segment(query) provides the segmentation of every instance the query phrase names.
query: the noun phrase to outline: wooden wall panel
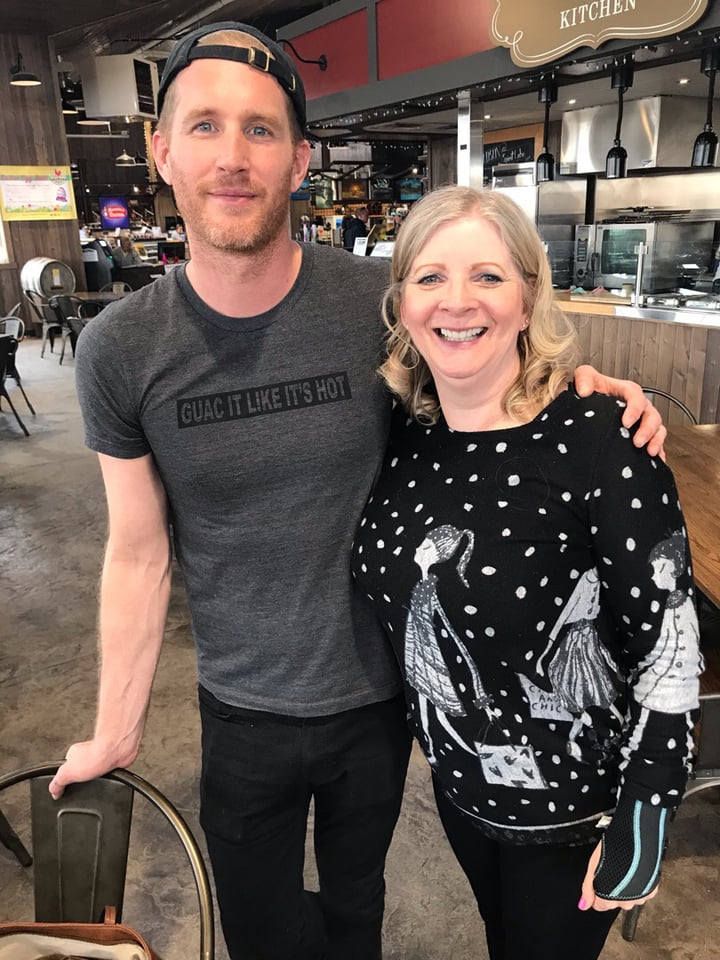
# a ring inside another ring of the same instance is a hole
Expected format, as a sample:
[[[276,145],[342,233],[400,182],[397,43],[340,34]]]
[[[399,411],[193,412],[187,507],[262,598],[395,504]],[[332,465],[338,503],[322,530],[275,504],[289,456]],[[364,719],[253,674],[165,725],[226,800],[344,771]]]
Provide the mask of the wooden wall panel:
[[[42,36],[4,32],[0,34],[0,83],[2,91],[2,106],[0,110],[0,165],[68,165],[70,161],[60,101],[57,75],[47,37]],[[41,256],[61,260],[74,270],[78,289],[85,289],[85,277],[79,238],[78,220],[60,221],[14,222],[5,224],[12,260],[10,264],[0,266],[0,309],[9,309],[21,296],[19,273],[22,267],[30,258]],[[16,62],[18,50],[22,53],[25,68],[34,73],[42,80],[42,86],[25,88],[10,86],[8,82],[11,65]],[[30,317],[24,312],[23,317],[29,322]]]
[[[635,320],[590,314],[568,313],[577,328],[582,360],[591,364],[606,374],[625,379],[630,379],[649,387],[654,386],[671,393],[686,404],[703,423],[720,422],[720,330],[646,320]],[[682,415],[658,399],[657,406],[667,423],[682,423]]]
[[[709,331],[707,357],[703,373],[702,394],[702,409],[705,422],[720,422],[720,330]]]

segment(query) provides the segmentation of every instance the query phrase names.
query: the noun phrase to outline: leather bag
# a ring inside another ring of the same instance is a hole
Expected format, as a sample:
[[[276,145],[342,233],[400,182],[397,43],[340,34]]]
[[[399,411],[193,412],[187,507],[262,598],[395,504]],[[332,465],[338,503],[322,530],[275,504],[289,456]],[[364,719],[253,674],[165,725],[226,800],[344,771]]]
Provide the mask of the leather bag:
[[[116,922],[114,907],[106,907],[104,923],[0,922],[0,960],[158,960],[143,937],[131,927]]]

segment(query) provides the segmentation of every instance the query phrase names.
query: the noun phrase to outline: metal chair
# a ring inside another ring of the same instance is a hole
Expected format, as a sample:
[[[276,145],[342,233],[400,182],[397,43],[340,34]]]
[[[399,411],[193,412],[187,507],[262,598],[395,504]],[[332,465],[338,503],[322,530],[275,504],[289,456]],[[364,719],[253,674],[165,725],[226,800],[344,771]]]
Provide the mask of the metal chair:
[[[100,292],[105,292],[124,293],[133,292],[133,289],[131,285],[125,281],[117,281],[117,280],[106,284],[100,288]]]
[[[9,334],[4,334],[0,336],[0,400],[5,397],[19,425],[26,436],[30,435],[25,425],[17,412],[5,385],[8,367],[12,364],[14,370],[14,355],[17,348],[18,342],[14,337]],[[16,379],[19,388],[33,416],[35,412],[30,403],[20,382]]]
[[[692,794],[711,787],[720,786],[720,693],[700,695],[700,718],[695,730],[695,755],[692,769],[685,793],[686,798]],[[621,932],[623,939],[630,942],[634,940],[642,906],[637,906],[624,914]]]
[[[70,340],[72,353],[74,357],[77,338],[84,323],[88,318],[85,313],[86,303],[79,298],[69,295],[55,295],[49,299],[48,305],[54,312],[61,327],[62,345],[59,362],[62,366],[68,339]]]
[[[139,793],[169,822],[187,855],[196,887],[200,917],[200,960],[212,960],[214,953],[214,926],[212,901],[207,872],[200,850],[189,828],[175,807],[156,787],[130,771],[119,769],[93,781],[69,785],[59,801],[52,800],[47,786],[60,765],[56,762],[37,765],[0,777],[0,791],[25,781],[30,781],[30,800],[35,918],[39,922],[101,922],[105,906],[115,906],[117,920],[121,921],[134,794]]]
[[[47,327],[48,321],[44,308],[46,303],[45,298],[36,292],[31,290],[23,290],[24,297],[30,308],[31,315],[34,317],[34,322],[42,326],[42,335],[43,339],[41,356],[44,355],[45,342],[49,334],[51,343],[51,352],[52,352],[54,341],[54,328],[52,331]],[[51,324],[52,328],[56,325]]]
[[[681,401],[671,394],[659,388],[653,387],[643,386],[642,389],[644,393],[650,400],[654,400],[655,397],[659,397],[667,401],[670,405],[675,407],[681,411],[691,424],[697,424],[698,420],[691,410]]]
[[[17,302],[10,311],[1,318],[0,319],[1,320],[9,318],[18,317],[21,307],[21,302]]]
[[[8,335],[14,337],[17,342],[11,347],[6,366],[5,374],[5,378],[12,378],[20,388],[26,402],[32,414],[36,414],[24,391],[17,365],[17,351],[19,344],[23,340],[25,327],[23,322],[20,318],[9,316],[0,320],[0,335]]]

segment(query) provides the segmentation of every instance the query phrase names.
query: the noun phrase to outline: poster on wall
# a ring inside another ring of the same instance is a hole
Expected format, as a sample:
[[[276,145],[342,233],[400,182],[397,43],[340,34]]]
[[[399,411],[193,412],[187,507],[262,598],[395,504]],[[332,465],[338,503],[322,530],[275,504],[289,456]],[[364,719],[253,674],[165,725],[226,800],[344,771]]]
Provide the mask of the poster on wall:
[[[0,216],[7,221],[70,220],[77,218],[70,166],[0,166]]]
[[[130,226],[130,219],[128,202],[123,196],[104,196],[99,198],[100,222],[103,230],[126,229]]]
[[[0,264],[8,263],[10,260],[9,251],[5,233],[5,228],[2,219],[0,219]]]

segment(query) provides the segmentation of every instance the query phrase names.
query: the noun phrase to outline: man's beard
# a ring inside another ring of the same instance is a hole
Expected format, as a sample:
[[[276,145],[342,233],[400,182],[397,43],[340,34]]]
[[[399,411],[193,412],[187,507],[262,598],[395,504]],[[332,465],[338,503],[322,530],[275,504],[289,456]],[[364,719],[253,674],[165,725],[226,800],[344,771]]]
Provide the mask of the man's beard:
[[[234,218],[232,211],[225,212],[215,220],[210,218],[207,207],[203,204],[203,195],[192,189],[185,189],[185,184],[174,184],[178,210],[191,233],[191,238],[204,243],[216,250],[228,253],[257,253],[265,249],[284,233],[288,232],[288,201],[291,190],[291,172],[290,169],[273,191],[252,187],[261,208],[251,218],[247,218],[240,209]],[[214,184],[215,189],[219,185],[246,186],[251,185],[232,180],[232,184]]]

